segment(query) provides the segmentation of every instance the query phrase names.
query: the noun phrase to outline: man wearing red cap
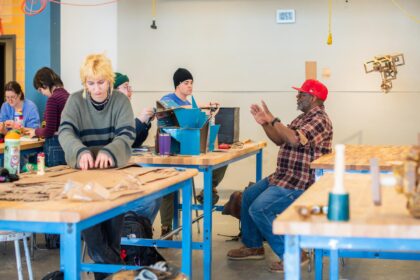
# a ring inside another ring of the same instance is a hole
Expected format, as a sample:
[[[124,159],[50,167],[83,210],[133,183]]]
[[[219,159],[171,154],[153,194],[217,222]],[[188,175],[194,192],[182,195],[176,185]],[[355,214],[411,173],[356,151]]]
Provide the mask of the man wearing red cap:
[[[303,112],[287,126],[283,125],[279,118],[273,116],[264,102],[262,100],[262,107],[256,104],[251,105],[250,111],[257,123],[262,126],[266,134],[279,148],[276,171],[272,174],[245,190],[243,194],[241,210],[242,240],[245,246],[228,251],[228,258],[233,260],[264,259],[263,240],[267,241],[280,260],[270,265],[269,270],[273,272],[283,272],[284,236],[274,235],[272,231],[272,224],[277,215],[282,212],[308,188],[315,182],[315,171],[310,168],[310,163],[314,160],[325,154],[331,153],[333,132],[332,124],[325,111],[324,104],[328,94],[328,89],[319,81],[310,79],[305,81],[300,88],[292,87],[298,91],[297,97],[297,109]],[[302,254],[302,264],[308,261],[306,254]]]

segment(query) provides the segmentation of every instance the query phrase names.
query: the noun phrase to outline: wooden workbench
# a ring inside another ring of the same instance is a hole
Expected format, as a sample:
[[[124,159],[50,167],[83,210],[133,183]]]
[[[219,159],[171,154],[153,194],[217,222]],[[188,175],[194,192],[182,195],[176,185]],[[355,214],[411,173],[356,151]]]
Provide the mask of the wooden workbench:
[[[203,166],[216,165],[220,163],[228,161],[239,157],[262,149],[262,148],[266,148],[267,144],[264,140],[259,142],[245,144],[242,148],[225,150],[218,150],[214,152],[211,152],[197,156],[182,156],[178,155],[174,156],[163,156],[155,155],[151,153],[145,153],[139,156],[133,156],[130,161],[137,163],[151,164],[174,165],[199,165]]]
[[[212,218],[213,208],[220,212],[224,206],[212,206],[212,185],[213,171],[219,168],[252,156],[256,155],[256,182],[262,179],[262,149],[267,146],[265,141],[243,144],[244,146],[236,149],[222,150],[194,156],[161,156],[150,153],[145,153],[139,156],[132,156],[131,162],[140,164],[144,166],[164,166],[188,168],[195,168],[203,173],[204,199],[203,207],[198,205],[195,207],[203,211],[203,240],[200,245],[203,249],[203,270],[204,280],[212,280]],[[174,227],[177,227],[177,219],[174,219]],[[177,203],[175,203],[175,213],[177,213]],[[248,176],[252,174],[241,174],[241,176]]]
[[[199,172],[193,169],[188,169],[173,177],[152,182],[142,186],[143,192],[125,196],[112,200],[89,202],[78,202],[70,201],[66,199],[37,202],[7,201],[0,201],[0,220],[30,221],[57,222],[76,223],[90,217],[116,207],[140,197],[159,191],[171,185],[178,183],[194,176]],[[53,179],[60,181],[64,181],[71,180],[82,183],[95,182],[95,178],[101,171],[96,170],[88,171],[79,171],[58,177]],[[112,169],[102,170],[105,175],[105,179],[112,171]],[[95,177],[87,175],[91,172],[95,174]],[[82,178],[90,178],[88,179],[81,179]]]
[[[286,279],[300,279],[299,248],[315,248],[315,265],[316,279],[322,279],[322,251],[328,252],[330,259],[330,279],[338,279],[338,258],[343,250],[352,254],[356,252],[392,252],[392,259],[419,259],[420,245],[420,220],[411,216],[406,208],[407,199],[404,195],[396,192],[393,187],[382,187],[382,206],[374,206],[370,189],[370,174],[345,174],[345,186],[350,195],[350,220],[346,222],[328,221],[325,215],[313,215],[305,219],[298,215],[296,207],[300,206],[327,205],[328,195],[334,185],[334,174],[325,174],[288,208],[276,218],[273,224],[273,233],[285,235],[285,263]],[[361,257],[366,257],[367,253]],[[402,258],[398,257],[399,253]]]
[[[350,222],[332,222],[327,220],[326,216],[322,215],[318,216],[312,216],[306,220],[302,219],[296,211],[295,206],[328,205],[328,193],[331,191],[334,184],[334,174],[325,174],[313,185],[296,200],[288,209],[278,216],[274,223],[274,233],[285,234],[314,235],[321,236],[329,236],[333,234],[337,236],[356,237],[407,238],[420,238],[420,219],[416,219],[411,216],[406,208],[407,199],[404,194],[397,193],[393,187],[382,187],[382,206],[375,206],[372,201],[370,174],[345,174],[345,186],[350,195]]]
[[[370,169],[370,158],[377,158],[379,161],[379,166],[381,171],[392,171],[392,162],[405,160],[410,150],[414,146],[406,145],[401,146],[395,145],[345,145],[345,164],[346,170],[353,170],[357,171],[368,170]],[[325,169],[330,170],[334,169],[335,152],[333,150],[333,153],[322,156],[311,163],[311,169]]]
[[[58,200],[38,202],[4,201],[0,201],[0,229],[5,230],[42,233],[54,233],[61,234],[60,265],[64,272],[65,280],[81,278],[81,271],[90,271],[115,272],[121,270],[124,266],[118,265],[81,264],[81,232],[85,229],[136,208],[146,198],[154,199],[182,190],[183,208],[182,219],[183,223],[182,244],[174,246],[182,249],[182,271],[191,279],[192,273],[192,260],[191,205],[192,185],[191,178],[197,174],[196,170],[186,169],[175,176],[143,185],[143,192],[120,197],[114,200],[87,202],[75,202],[67,200]],[[86,178],[90,181],[95,181],[95,177],[99,179],[98,170],[94,170],[95,176],[80,176],[82,172],[85,175],[91,171],[78,171],[64,176],[58,180],[70,179],[80,182],[82,177]],[[109,176],[114,170],[102,170]]]

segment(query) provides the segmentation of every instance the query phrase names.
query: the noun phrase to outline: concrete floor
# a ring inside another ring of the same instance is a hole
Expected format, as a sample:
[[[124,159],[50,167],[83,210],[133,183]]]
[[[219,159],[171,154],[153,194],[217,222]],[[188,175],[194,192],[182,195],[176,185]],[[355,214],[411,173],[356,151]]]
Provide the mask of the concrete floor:
[[[238,233],[238,223],[234,218],[221,215],[220,213],[215,213],[213,217],[213,279],[219,280],[223,279],[263,279],[267,280],[274,279],[284,279],[284,274],[274,274],[267,271],[267,267],[270,262],[276,260],[276,257],[267,245],[265,245],[266,253],[266,259],[257,261],[227,261],[226,254],[228,250],[241,246],[241,242],[231,241],[226,241],[230,239],[217,234],[234,235]],[[409,261],[372,260],[356,259],[346,259],[344,267],[340,267],[340,279],[355,279],[359,280],[370,279],[374,280],[389,279],[412,280],[420,280],[420,262]],[[42,250],[40,249],[35,251],[35,256],[32,263],[35,279],[41,279],[46,273],[59,269],[59,250]],[[16,264],[13,242],[9,242],[5,245],[0,245],[0,262],[1,266],[0,275],[0,279],[17,279]],[[194,279],[202,279],[202,255],[201,251],[193,251],[193,271]],[[160,251],[167,261],[179,266],[181,255],[179,250],[171,249],[162,249]],[[302,279],[314,279],[314,274],[307,272],[307,267],[302,267]],[[324,279],[328,279],[328,259],[324,258]],[[158,218],[155,223],[155,235],[159,235],[160,231]],[[44,242],[43,235],[38,235],[37,240],[41,248]],[[26,264],[23,258],[24,254],[22,249],[22,263],[25,273],[25,279],[27,279],[26,268]],[[197,229],[194,224],[193,230],[196,241],[200,238],[197,234]],[[84,274],[82,279],[93,279],[92,274]]]

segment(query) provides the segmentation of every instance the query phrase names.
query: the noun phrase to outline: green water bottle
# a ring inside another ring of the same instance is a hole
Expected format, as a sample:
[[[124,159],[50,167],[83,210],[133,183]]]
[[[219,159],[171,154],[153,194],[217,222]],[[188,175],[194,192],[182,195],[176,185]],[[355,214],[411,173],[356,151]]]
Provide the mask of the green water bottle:
[[[19,174],[20,168],[20,134],[14,131],[11,131],[6,134],[5,140],[4,159],[4,167],[8,170],[10,174]]]

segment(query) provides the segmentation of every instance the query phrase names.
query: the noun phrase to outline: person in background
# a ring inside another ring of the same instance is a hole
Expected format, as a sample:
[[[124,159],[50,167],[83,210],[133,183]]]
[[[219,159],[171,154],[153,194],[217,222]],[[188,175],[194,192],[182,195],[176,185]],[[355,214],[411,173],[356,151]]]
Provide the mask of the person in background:
[[[101,54],[93,54],[86,57],[81,67],[80,74],[82,84],[84,89],[70,95],[62,113],[61,122],[59,130],[59,141],[64,151],[67,164],[72,167],[84,170],[96,168],[103,169],[114,167],[121,167],[126,165],[131,156],[131,147],[135,139],[134,116],[129,100],[121,92],[112,90],[114,82],[114,73],[109,59]],[[89,255],[95,263],[108,264],[121,264],[122,260],[120,256],[120,245],[123,221],[123,214],[82,231],[82,235],[87,245]],[[95,273],[95,279],[104,279],[109,274],[103,273]]]
[[[193,87],[193,77],[191,73],[186,69],[182,68],[178,68],[173,75],[173,79],[175,91],[166,95],[161,98],[161,101],[168,101],[175,102],[179,106],[187,106],[191,105],[190,100],[189,102],[188,97],[192,95]],[[162,236],[172,231],[172,219],[174,215],[173,194],[169,194],[163,198],[162,204],[160,209],[161,221],[161,231]],[[227,166],[223,166],[213,171],[212,183],[213,193],[212,204],[216,204],[219,199],[216,188],[224,176],[227,168]],[[201,203],[203,203],[204,197],[203,190],[197,197],[197,200]]]
[[[139,116],[135,118],[136,138],[132,146],[133,148],[140,147],[146,139],[148,135],[148,132],[151,126],[150,122],[154,116],[154,112],[152,108],[148,107],[143,109]],[[156,217],[162,202],[162,198],[161,197],[157,199],[151,199],[147,198],[143,201],[141,205],[132,210],[138,215],[148,218],[152,225]],[[119,91],[127,96],[131,102],[132,90],[130,85],[128,76],[117,72],[115,74],[114,89]]]
[[[44,150],[45,156],[45,162],[46,166],[50,167],[58,165],[65,165],[66,163],[64,156],[64,152],[58,140],[58,130],[61,118],[61,114],[67,101],[69,94],[64,88],[61,78],[51,69],[47,67],[43,67],[36,72],[33,81],[33,85],[35,89],[48,98],[46,104],[44,115],[44,119],[46,124],[44,128],[27,128],[24,133],[32,137],[45,138]]]
[[[9,129],[26,127],[27,128],[38,128],[40,125],[40,119],[38,109],[36,105],[31,101],[25,98],[24,94],[19,83],[15,81],[9,81],[5,86],[5,101],[1,107],[0,114],[0,122],[2,123],[0,126],[1,130],[4,132]]]
[[[263,129],[269,139],[275,144],[279,146],[277,161],[277,167],[274,173],[246,189],[242,195],[241,216],[241,226],[243,247],[230,250],[227,255],[230,260],[237,260],[264,259],[263,241],[266,240],[279,259],[271,264],[269,268],[270,272],[284,272],[283,260],[284,250],[284,236],[273,234],[272,225],[277,215],[281,213],[315,182],[315,170],[310,168],[310,163],[321,156],[332,152],[333,126],[325,110],[324,103],[328,94],[328,90],[323,84],[316,80],[309,79],[304,82],[301,88],[292,87],[298,91],[297,97],[297,109],[303,112],[287,126],[282,123],[279,118],[273,116],[264,101],[261,108],[258,104],[253,104],[250,109],[251,113],[256,121]],[[301,258],[301,264],[307,263],[308,258],[304,252]]]
[[[150,107],[145,107],[141,112],[138,117],[135,118],[136,138],[133,144],[132,148],[140,147],[146,139],[148,135],[148,132],[151,126],[151,122],[154,116],[154,110]],[[127,75],[116,72],[115,74],[114,89],[115,89],[125,94],[129,99],[131,101],[132,92],[132,88],[129,83],[129,79]]]

